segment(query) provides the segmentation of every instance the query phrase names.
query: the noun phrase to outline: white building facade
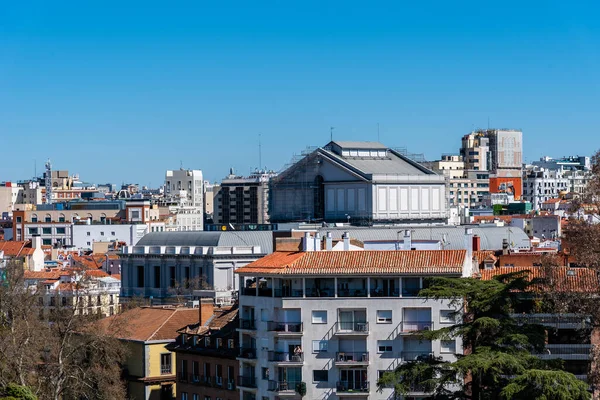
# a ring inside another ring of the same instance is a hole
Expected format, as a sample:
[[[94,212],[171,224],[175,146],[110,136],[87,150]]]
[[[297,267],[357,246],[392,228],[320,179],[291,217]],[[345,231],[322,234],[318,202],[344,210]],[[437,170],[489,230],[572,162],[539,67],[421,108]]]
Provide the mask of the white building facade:
[[[165,189],[164,193],[165,197],[168,201],[174,201],[173,211],[177,219],[176,226],[179,231],[199,231],[203,230],[204,218],[204,186],[202,171],[198,170],[189,170],[181,169],[179,170],[167,170],[165,174]]]
[[[417,251],[309,251],[301,253],[275,253],[238,270],[240,277],[240,378],[238,385],[241,400],[257,399],[300,398],[297,392],[298,384],[305,383],[307,399],[347,399],[352,398],[386,400],[393,397],[393,388],[377,388],[377,380],[386,372],[392,371],[403,362],[433,356],[452,362],[462,351],[462,339],[427,341],[415,336],[415,332],[451,326],[456,320],[455,310],[448,300],[426,300],[417,297],[425,278],[433,275],[460,276],[471,271],[473,263],[466,250]],[[428,395],[416,382],[410,398],[424,398]]]

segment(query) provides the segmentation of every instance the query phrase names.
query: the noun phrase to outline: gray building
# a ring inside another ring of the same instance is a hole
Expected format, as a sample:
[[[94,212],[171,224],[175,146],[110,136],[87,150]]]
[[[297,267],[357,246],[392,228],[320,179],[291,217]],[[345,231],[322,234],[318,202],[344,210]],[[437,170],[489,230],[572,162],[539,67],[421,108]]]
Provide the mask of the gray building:
[[[437,174],[397,152],[377,142],[354,142],[332,141],[326,145],[306,153],[278,176],[270,180],[270,214],[272,223],[299,221],[349,222],[367,225],[391,222],[416,223],[441,223],[448,220],[444,177]]]
[[[271,253],[273,249],[272,232],[267,231],[255,232],[243,232],[228,231],[224,232],[159,232],[146,234],[135,246],[124,247],[121,257],[122,269],[122,297],[152,297],[160,302],[171,300],[189,285],[189,290],[185,290],[185,294],[197,297],[214,297],[218,303],[226,304],[232,301],[234,294],[238,289],[237,282],[233,274],[234,270]]]

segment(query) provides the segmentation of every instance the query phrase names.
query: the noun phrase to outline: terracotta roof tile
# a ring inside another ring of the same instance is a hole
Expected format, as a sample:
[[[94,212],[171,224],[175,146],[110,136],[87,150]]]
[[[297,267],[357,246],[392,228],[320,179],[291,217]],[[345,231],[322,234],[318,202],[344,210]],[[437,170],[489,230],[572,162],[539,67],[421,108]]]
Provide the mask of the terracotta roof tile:
[[[461,274],[466,255],[466,250],[425,250],[403,251],[373,251],[328,251],[306,252],[275,252],[236,270],[236,273],[244,274],[307,275],[349,275],[384,274]]]
[[[109,329],[115,319],[120,318],[127,322],[126,326],[118,336],[119,338],[127,340],[148,341],[159,340],[168,341],[175,340],[178,335],[177,331],[183,327],[198,322],[199,312],[198,308],[154,307],[143,307],[129,310],[121,314],[118,314],[98,321],[100,329]]]
[[[593,270],[585,268],[552,267],[548,268],[538,267],[500,267],[490,270],[481,270],[481,279],[486,280],[490,280],[497,276],[517,272],[528,271],[528,279],[540,278],[545,279],[545,283],[535,286],[532,291],[542,291],[550,289],[561,292],[598,292],[599,284],[598,274]]]
[[[29,242],[21,241],[0,241],[0,251],[4,251],[5,257],[17,257],[26,254],[22,254],[21,255],[22,251]]]
[[[42,280],[53,279],[55,280],[60,278],[60,276],[64,274],[64,270],[55,269],[50,271],[24,271],[24,279],[29,279]]]

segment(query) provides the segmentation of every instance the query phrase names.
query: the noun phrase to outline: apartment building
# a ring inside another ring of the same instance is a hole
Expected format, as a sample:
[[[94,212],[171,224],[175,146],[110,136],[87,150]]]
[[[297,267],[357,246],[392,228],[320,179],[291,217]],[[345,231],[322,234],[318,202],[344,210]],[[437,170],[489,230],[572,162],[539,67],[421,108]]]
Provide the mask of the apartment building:
[[[239,363],[236,358],[238,354],[238,338],[237,329],[239,325],[237,304],[215,309],[205,323],[198,323],[179,328],[177,341],[167,346],[169,350],[177,354],[178,361],[176,366],[177,384],[177,392],[176,399],[201,400],[211,399],[232,400],[238,400],[237,382],[239,367]],[[209,301],[212,307],[212,300],[202,298]]]
[[[165,174],[165,188],[164,195],[166,200],[174,203],[170,210],[176,215],[176,220],[177,230],[182,231],[202,231],[204,222],[204,199],[203,178],[202,171],[198,170],[191,170],[181,169],[179,170],[167,170]]]
[[[221,183],[217,191],[214,192],[214,204],[213,221],[217,224],[267,224],[270,222],[269,215],[269,181],[277,174],[273,171],[261,170],[257,170],[247,177],[239,176],[235,175],[232,168],[229,174]]]
[[[367,251],[322,251],[276,252],[237,270],[240,288],[239,305],[240,374],[238,385],[241,400],[259,399],[300,398],[297,392],[304,392],[308,399],[389,399],[393,392],[391,388],[377,389],[376,382],[382,374],[409,360],[434,355],[450,361],[462,352],[462,339],[435,341],[421,340],[413,334],[419,331],[453,325],[453,307],[448,300],[426,300],[416,297],[426,277],[435,276],[459,277],[472,275],[473,264],[471,250]],[[427,395],[416,384],[410,398],[423,398]]]
[[[562,170],[553,170],[535,167],[529,167],[524,171],[523,178],[523,200],[531,202],[533,210],[540,210],[544,202],[553,199],[560,198],[570,191],[570,183],[568,178],[564,176]]]

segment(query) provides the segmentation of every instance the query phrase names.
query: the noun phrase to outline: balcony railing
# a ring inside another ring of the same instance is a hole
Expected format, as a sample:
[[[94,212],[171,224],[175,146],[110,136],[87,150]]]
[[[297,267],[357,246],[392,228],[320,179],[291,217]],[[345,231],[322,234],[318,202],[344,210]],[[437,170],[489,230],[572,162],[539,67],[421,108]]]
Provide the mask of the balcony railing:
[[[376,289],[372,289],[370,292],[370,296],[373,297],[399,297],[399,289],[390,290]]]
[[[369,353],[365,351],[366,352],[336,352],[336,356],[335,361],[337,363],[368,363],[369,359]]]
[[[188,378],[189,376],[187,373],[183,372],[179,372],[178,376],[178,380],[182,382],[188,382]]]
[[[168,375],[172,374],[172,367],[169,363],[169,365],[161,365],[161,375]]]
[[[252,288],[244,287],[241,290],[241,294],[247,296],[256,296],[256,288]]]
[[[422,350],[424,351],[405,351],[401,352],[401,356],[404,361],[426,360],[434,356],[432,352],[427,350]]]
[[[434,329],[433,321],[403,321],[401,324],[401,332],[414,332]]]
[[[335,293],[333,288],[327,288],[323,289],[315,288],[307,288],[306,291],[306,297],[334,297]]]
[[[256,348],[247,348],[241,347],[240,350],[239,357],[241,358],[252,359],[256,359]]]
[[[241,329],[254,330],[256,329],[256,325],[255,320],[251,319],[240,319],[240,327]]]
[[[268,351],[268,361],[277,362],[282,362],[299,363],[304,361],[303,352],[293,352],[295,353],[284,352]]]
[[[423,289],[420,288],[403,288],[402,291],[402,297],[418,297],[419,292]]]
[[[257,387],[256,382],[256,378],[254,377],[238,376],[238,386],[241,387],[251,388],[255,388]]]
[[[338,297],[367,297],[367,290],[365,289],[338,289],[337,293]]]
[[[336,330],[335,328],[336,333],[349,333],[364,334],[368,334],[369,326],[368,322],[341,322],[337,321],[336,324]]]
[[[336,388],[338,393],[359,392],[369,392],[369,381],[337,381]]]
[[[200,384],[201,378],[201,376],[196,374],[190,374],[189,376],[189,380],[188,382],[196,384]]]
[[[259,288],[258,291],[258,296],[267,297],[271,297],[273,296],[273,292],[272,288],[264,287],[266,288]]]
[[[286,288],[282,289],[275,289],[274,294],[275,297],[303,297],[303,293],[302,289],[297,289]]]
[[[301,333],[303,330],[303,324],[300,322],[285,322],[269,321],[267,324],[267,330],[270,331],[286,333]]]
[[[294,391],[295,393],[297,386],[302,382],[300,381],[294,381],[290,380],[284,381],[278,381],[270,380],[268,383],[268,391],[281,392],[290,391]]]

